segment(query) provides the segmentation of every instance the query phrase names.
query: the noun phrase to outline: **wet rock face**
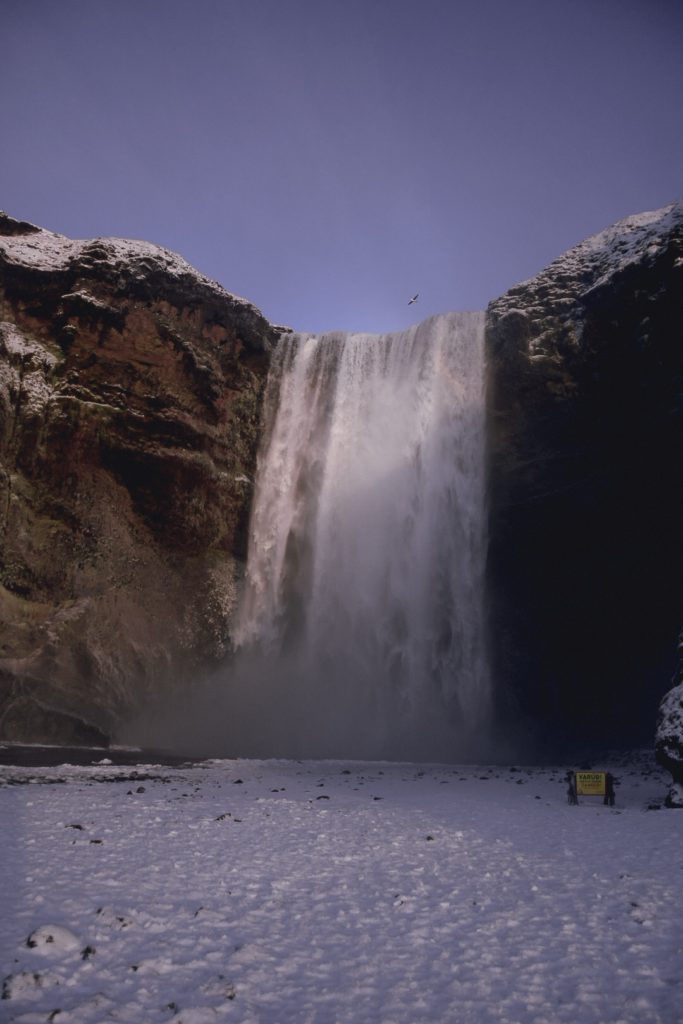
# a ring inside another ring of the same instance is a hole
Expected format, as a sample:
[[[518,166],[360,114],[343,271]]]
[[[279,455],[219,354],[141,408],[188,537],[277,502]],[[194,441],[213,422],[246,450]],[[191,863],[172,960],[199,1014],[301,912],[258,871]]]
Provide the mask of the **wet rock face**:
[[[270,347],[278,333],[254,307],[204,278],[176,255],[149,244],[110,239],[75,242],[1,215],[0,220],[0,738],[77,743],[115,734],[149,695],[226,654],[237,584],[246,554],[246,534],[262,395]]]
[[[536,277],[493,301],[488,311],[491,512],[489,574],[492,598],[491,632],[495,671],[505,715],[535,721],[555,745],[559,739],[650,741],[657,705],[671,675],[671,654],[680,621],[680,587],[683,565],[680,524],[683,519],[683,341],[683,203],[655,213],[632,217],[571,250]]]

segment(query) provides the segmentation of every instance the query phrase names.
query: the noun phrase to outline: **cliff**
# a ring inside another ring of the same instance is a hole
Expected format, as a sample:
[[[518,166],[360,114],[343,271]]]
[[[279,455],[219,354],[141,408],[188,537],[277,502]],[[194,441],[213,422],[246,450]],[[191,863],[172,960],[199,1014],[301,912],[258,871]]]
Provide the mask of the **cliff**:
[[[155,245],[112,239],[74,241],[0,214],[0,737],[36,741],[73,742],[111,737],[148,696],[222,658],[229,646],[229,625],[246,551],[246,530],[268,353],[277,332],[253,306],[200,275],[179,257]]]
[[[0,215],[0,738],[62,743],[119,738],[130,719],[182,683],[185,690],[229,653],[231,620],[243,565],[264,385],[271,347],[279,333],[252,305],[203,277],[173,253],[146,243],[109,239],[74,241]],[[629,218],[573,248],[538,275],[491,303],[487,312],[490,519],[488,573],[490,643],[501,733],[534,740],[546,752],[586,745],[651,741],[659,701],[671,677],[681,608],[683,492],[683,201],[656,212]]]
[[[671,676],[676,639],[681,620],[683,488],[683,202],[627,219],[568,251],[537,276],[492,302],[488,310],[490,485],[491,508],[489,570],[494,667],[504,722],[527,722],[556,746],[558,742],[651,741],[658,701]]]

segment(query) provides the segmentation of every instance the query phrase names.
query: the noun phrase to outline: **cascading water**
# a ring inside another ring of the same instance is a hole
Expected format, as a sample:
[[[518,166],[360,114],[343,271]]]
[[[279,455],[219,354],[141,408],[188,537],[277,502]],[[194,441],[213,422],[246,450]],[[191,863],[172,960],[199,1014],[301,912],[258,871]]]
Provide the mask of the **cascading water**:
[[[234,638],[239,651],[230,740],[238,753],[263,755],[451,759],[467,752],[467,740],[484,727],[488,708],[488,677],[484,638],[483,579],[485,553],[483,313],[456,313],[436,317],[398,334],[284,335],[274,356],[265,401],[265,427],[254,497],[246,583]]]

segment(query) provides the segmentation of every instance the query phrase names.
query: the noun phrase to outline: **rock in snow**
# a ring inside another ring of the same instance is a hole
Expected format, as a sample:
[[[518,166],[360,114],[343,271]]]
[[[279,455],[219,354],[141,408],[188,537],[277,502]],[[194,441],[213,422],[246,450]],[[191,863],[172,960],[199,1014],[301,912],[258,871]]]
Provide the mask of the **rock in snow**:
[[[662,699],[659,710],[655,746],[657,761],[671,773],[673,780],[667,799],[668,806],[683,808],[683,629],[679,636],[677,669],[673,680],[674,686]]]
[[[196,272],[181,257],[148,243],[111,239],[76,241],[0,215],[0,616],[0,737],[37,742],[104,742],[154,693],[173,685],[174,679],[220,659],[229,645],[230,618],[246,546],[249,491],[235,481],[242,474],[253,476],[261,399],[269,349],[278,333],[256,309]]]
[[[46,955],[59,955],[66,952],[72,952],[80,948],[81,944],[75,934],[62,926],[58,925],[42,925],[30,934],[26,943],[29,948]]]

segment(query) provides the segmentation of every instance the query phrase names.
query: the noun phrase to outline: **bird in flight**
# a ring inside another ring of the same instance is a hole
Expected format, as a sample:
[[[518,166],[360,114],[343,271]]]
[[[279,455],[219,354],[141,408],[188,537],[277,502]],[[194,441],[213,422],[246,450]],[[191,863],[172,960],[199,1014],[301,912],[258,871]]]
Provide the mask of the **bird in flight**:
[[[409,300],[408,305],[414,304],[417,300],[418,299],[419,293],[417,293]]]

